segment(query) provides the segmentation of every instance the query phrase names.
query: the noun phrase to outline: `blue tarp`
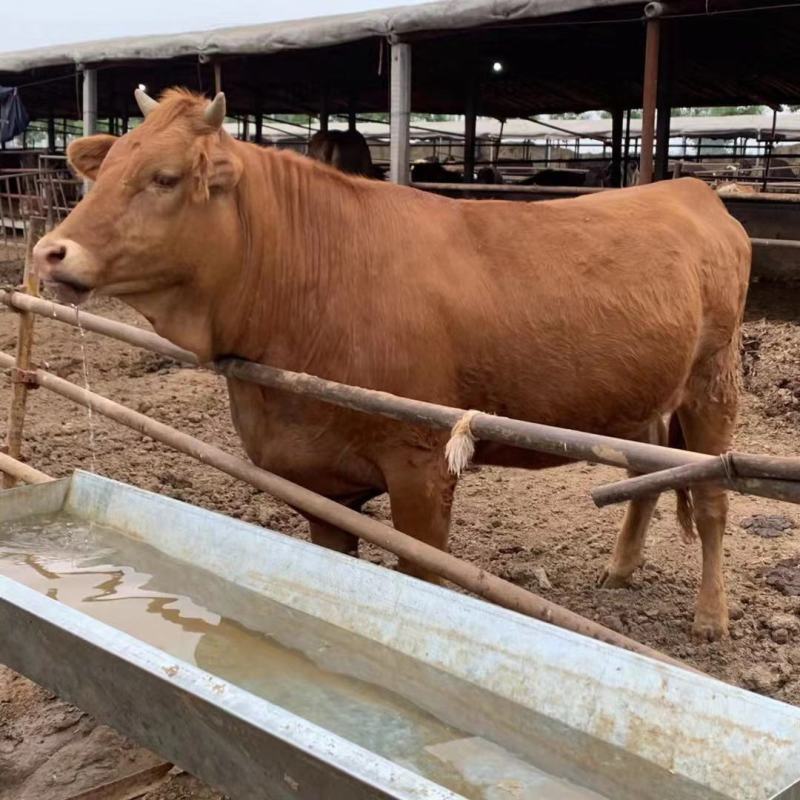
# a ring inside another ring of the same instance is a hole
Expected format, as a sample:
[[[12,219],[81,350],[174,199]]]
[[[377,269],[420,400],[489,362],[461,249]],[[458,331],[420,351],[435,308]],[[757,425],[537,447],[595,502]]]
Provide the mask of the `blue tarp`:
[[[25,131],[29,123],[29,117],[20,97],[17,87],[6,87],[0,86],[0,143],[7,142]]]

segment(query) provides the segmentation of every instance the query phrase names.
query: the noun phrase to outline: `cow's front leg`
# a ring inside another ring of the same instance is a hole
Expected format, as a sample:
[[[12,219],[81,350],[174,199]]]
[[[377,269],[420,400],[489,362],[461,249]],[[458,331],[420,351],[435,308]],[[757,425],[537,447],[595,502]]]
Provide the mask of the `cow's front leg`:
[[[432,453],[420,463],[420,459],[410,458],[400,463],[395,463],[385,472],[389,490],[392,516],[395,528],[425,543],[442,550],[447,550],[451,511],[456,479],[447,472],[442,448],[440,452]],[[397,567],[399,571],[435,583],[442,583],[437,575],[400,558]]]

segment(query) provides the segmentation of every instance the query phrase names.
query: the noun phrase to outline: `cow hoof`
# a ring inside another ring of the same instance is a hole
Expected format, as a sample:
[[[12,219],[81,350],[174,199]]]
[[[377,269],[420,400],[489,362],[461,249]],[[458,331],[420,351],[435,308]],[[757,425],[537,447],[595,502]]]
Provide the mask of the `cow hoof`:
[[[630,586],[631,579],[630,575],[613,574],[607,566],[602,572],[597,582],[598,588],[613,589],[626,588]]]
[[[694,638],[704,642],[712,642],[717,641],[728,636],[728,625],[726,620],[706,615],[697,614],[693,623],[692,632]]]

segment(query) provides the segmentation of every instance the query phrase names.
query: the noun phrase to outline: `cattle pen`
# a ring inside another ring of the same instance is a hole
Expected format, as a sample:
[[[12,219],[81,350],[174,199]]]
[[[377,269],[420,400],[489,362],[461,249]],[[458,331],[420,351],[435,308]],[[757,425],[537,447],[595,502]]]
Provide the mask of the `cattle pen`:
[[[600,800],[797,800],[800,796],[800,514],[800,283],[800,68],[796,0],[476,0],[447,1],[326,18],[83,43],[0,54],[0,86],[18,91],[33,121],[25,133],[0,148],[0,373],[0,406],[8,412],[0,463],[0,799],[101,800],[212,800],[491,800],[550,796]],[[153,96],[173,85],[228,99],[223,129],[239,141],[308,153],[315,135],[357,132],[365,142],[378,178],[454,199],[548,201],[693,175],[709,184],[750,237],[754,262],[742,330],[741,403],[735,450],[716,456],[516,419],[496,386],[491,407],[429,397],[400,382],[393,391],[296,362],[227,357],[209,364],[145,327],[133,311],[95,292],[88,311],[42,298],[31,250],[92,188],[67,166],[66,146],[83,135],[135,133],[146,110],[132,100],[135,86]],[[245,456],[226,382],[297,410],[320,407],[358,426],[413,426],[457,477],[449,542],[443,551],[404,533],[385,494],[354,508],[304,487],[301,478]],[[661,494],[706,488],[730,490],[730,509],[720,545],[728,636],[709,642],[688,624],[706,568],[680,514],[660,503],[631,581],[607,582],[618,523]],[[479,457],[497,445],[565,464],[534,472],[488,466]],[[308,521],[355,536],[356,558],[309,544]],[[407,564],[442,580],[439,587],[402,574]],[[702,116],[723,103],[735,114]]]

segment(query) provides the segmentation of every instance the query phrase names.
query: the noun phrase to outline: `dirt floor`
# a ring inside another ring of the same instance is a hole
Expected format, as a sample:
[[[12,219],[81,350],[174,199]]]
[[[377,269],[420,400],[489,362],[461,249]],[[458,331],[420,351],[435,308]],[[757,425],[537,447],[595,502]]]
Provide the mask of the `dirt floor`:
[[[672,496],[662,497],[650,534],[646,564],[629,590],[600,590],[594,584],[608,557],[621,522],[622,508],[596,510],[589,497],[589,488],[620,477],[618,470],[580,464],[538,473],[488,468],[467,474],[458,490],[451,547],[455,554],[729,682],[800,705],[800,512],[794,507],[756,498],[733,497],[725,551],[732,624],[730,640],[702,645],[692,640],[689,629],[699,577],[699,544],[685,546],[678,535]],[[95,417],[92,448],[87,412],[40,389],[31,395],[23,455],[37,468],[58,477],[80,467],[300,537],[307,536],[302,519],[267,496],[131,432]],[[152,763],[153,757],[23,678],[0,668],[0,800],[61,800],[91,786]],[[67,379],[83,384],[84,348],[90,388],[231,451],[242,453],[229,419],[225,388],[221,379],[99,337],[44,320],[37,321],[36,358]],[[800,290],[760,284],[752,288],[745,339],[745,393],[736,449],[773,454],[797,454],[800,449]],[[220,797],[185,774],[170,777],[148,800]],[[15,314],[3,310],[0,314],[0,350],[13,353],[17,322]],[[141,325],[135,314],[114,301],[93,302],[89,310]],[[379,498],[366,509],[376,518],[387,520],[387,503]],[[0,384],[0,409],[8,408],[8,381]],[[392,561],[367,547],[362,553],[373,561]],[[752,519],[759,514],[780,519]]]

